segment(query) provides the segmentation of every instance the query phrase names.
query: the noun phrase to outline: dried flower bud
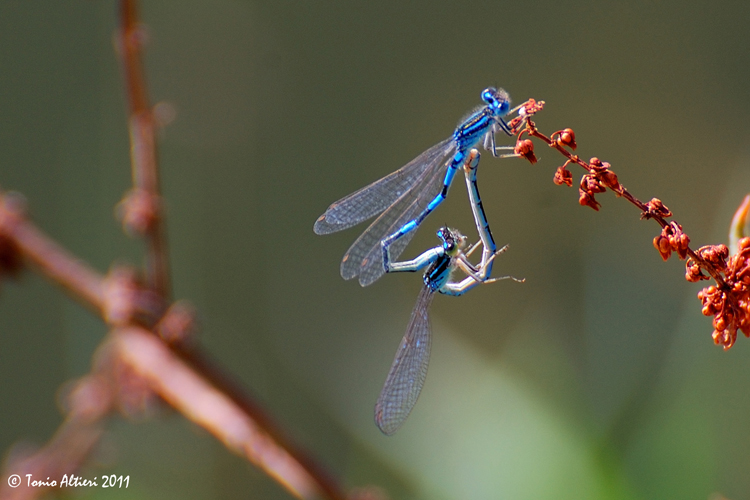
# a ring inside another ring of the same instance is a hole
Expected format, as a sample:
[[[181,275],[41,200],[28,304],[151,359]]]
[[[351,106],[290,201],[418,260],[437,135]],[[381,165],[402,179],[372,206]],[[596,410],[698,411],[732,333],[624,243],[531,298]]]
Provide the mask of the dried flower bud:
[[[723,308],[724,294],[719,291],[715,286],[712,285],[705,288],[700,292],[698,293],[698,297],[704,307],[703,308],[703,314],[708,316],[715,314],[719,310]]]
[[[726,330],[727,326],[727,324],[726,319],[722,316],[720,315],[716,317],[714,321],[714,325],[717,331],[722,331]]]
[[[534,149],[533,142],[529,139],[521,140],[519,138],[514,149],[514,153],[528,160],[532,164],[536,163],[537,159],[534,153]]]
[[[529,118],[544,108],[545,101],[537,101],[532,98],[519,106],[517,116],[510,120],[507,124],[512,133],[515,134],[519,132],[519,127],[529,121]]]
[[[749,282],[750,284],[750,252],[740,250],[739,254],[733,255],[728,263],[727,268],[732,270],[732,275],[737,285],[741,285],[746,288]]]
[[[607,170],[612,166],[607,162],[603,162],[599,159],[593,156],[590,160],[589,167],[591,171],[596,172],[602,172]]]
[[[736,330],[731,328],[721,329],[716,328],[712,335],[715,343],[722,346],[724,350],[727,350],[733,346],[736,340]]]
[[[542,110],[545,104],[545,101],[537,101],[531,98],[525,102],[522,108],[522,111],[519,111],[519,113],[527,116],[531,116]]]
[[[572,188],[572,173],[564,167],[566,166],[560,166],[556,171],[554,176],[553,181],[556,185],[562,185],[564,184]]]
[[[664,261],[668,260],[671,255],[672,250],[668,237],[666,237],[662,234],[656,236],[653,240],[653,245],[659,252]]]
[[[699,248],[696,253],[703,259],[708,262],[722,272],[727,271],[727,265],[726,260],[728,256],[728,248],[722,244],[720,245],[709,245]]]
[[[641,218],[647,219],[653,217],[657,217],[666,218],[672,216],[672,212],[657,198],[653,198],[648,202],[646,203],[647,211],[642,214]]]
[[[552,136],[558,135],[556,142],[558,146],[563,147],[568,147],[574,151],[577,147],[574,131],[569,128],[565,129],[556,133]]]
[[[601,205],[595,200],[595,194],[606,191],[606,188],[591,174],[587,174],[582,176],[579,189],[579,204],[590,207],[597,211]]]
[[[727,246],[723,244],[720,244],[715,246],[715,250],[719,259],[724,260],[728,258],[729,254],[729,250]]]
[[[684,234],[680,225],[673,221],[669,224],[663,227],[660,235],[655,238],[653,242],[663,259],[667,260],[673,251],[677,252],[681,260],[685,259],[689,248],[689,238]]]
[[[581,190],[585,191],[591,194],[596,193],[601,193],[606,191],[606,188],[601,184],[597,178],[590,174],[587,174],[582,177],[580,186]]]
[[[691,258],[686,263],[686,280],[690,282],[697,282],[701,280],[707,280],[711,278],[703,274],[701,270],[700,265]],[[699,297],[700,299],[700,292]]]
[[[588,206],[597,211],[601,205],[595,200],[594,195],[587,192],[579,189],[579,204],[583,206]]]
[[[683,260],[686,258],[689,248],[690,238],[685,234],[683,233],[675,238],[675,242],[676,250],[681,260]]]
[[[689,245],[689,237],[682,231],[682,227],[677,223],[673,221],[669,225],[665,227],[662,234],[668,235],[669,242],[672,250],[677,252],[681,260],[685,259]]]
[[[618,193],[622,190],[616,174],[610,170],[606,169],[601,172],[598,176],[599,179],[602,184],[607,187]]]

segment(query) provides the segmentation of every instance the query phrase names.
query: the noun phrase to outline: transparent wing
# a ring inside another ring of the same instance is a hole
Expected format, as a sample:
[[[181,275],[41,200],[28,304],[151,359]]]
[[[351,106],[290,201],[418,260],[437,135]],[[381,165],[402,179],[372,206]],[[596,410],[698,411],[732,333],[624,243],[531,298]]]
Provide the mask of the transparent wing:
[[[409,415],[418,398],[426,378],[430,354],[431,340],[431,332],[428,312],[435,294],[429,287],[425,286],[420,292],[405,334],[403,338],[375,407],[375,421],[380,430],[387,435],[391,435],[397,431]]]
[[[328,234],[346,229],[368,219],[385,210],[413,187],[424,173],[436,160],[445,157],[454,145],[452,137],[435,145],[424,152],[400,169],[331,204],[324,214],[319,217],[314,225],[314,233],[319,234]]]
[[[443,157],[438,159],[443,163],[434,162],[415,186],[384,212],[368,227],[352,245],[342,259],[341,268],[341,274],[344,279],[350,279],[359,276],[359,283],[363,286],[368,286],[381,277],[384,273],[381,244],[381,240],[394,233],[406,223],[414,218],[423,211],[439,192],[442,188],[445,172],[444,166],[447,160]],[[393,243],[390,247],[391,259],[397,259],[406,247],[417,231],[412,231]]]

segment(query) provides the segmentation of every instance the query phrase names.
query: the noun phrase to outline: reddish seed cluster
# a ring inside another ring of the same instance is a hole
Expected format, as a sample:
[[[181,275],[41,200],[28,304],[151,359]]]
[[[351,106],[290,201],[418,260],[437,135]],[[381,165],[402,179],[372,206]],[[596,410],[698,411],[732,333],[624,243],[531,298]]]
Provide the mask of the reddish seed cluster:
[[[538,160],[534,153],[534,148],[533,143],[530,139],[521,140],[519,135],[519,139],[518,139],[514,149],[515,154],[528,160],[531,164],[535,164]]]
[[[569,161],[564,164],[564,165],[559,167],[556,171],[554,176],[553,181],[556,185],[562,185],[564,184],[572,188],[572,172],[566,169],[566,166],[571,162]]]
[[[625,189],[620,185],[616,174],[611,169],[611,165],[595,157],[591,158],[588,164],[580,160],[578,156],[568,154],[569,160],[556,170],[553,180],[554,184],[572,186],[572,174],[566,167],[573,162],[583,166],[590,172],[582,177],[579,189],[579,205],[588,206],[597,211],[601,205],[595,198],[595,194],[605,192],[607,188],[612,189],[619,197]],[[577,147],[573,130],[568,128],[561,131],[555,132],[552,137],[550,146],[559,148],[566,147],[573,149]]]
[[[514,148],[514,153],[519,156],[528,160],[531,164],[535,164],[538,160],[534,153],[534,147],[533,142],[529,139],[521,139],[522,135],[528,130],[522,130],[518,133],[518,127],[526,122],[529,118],[542,109],[544,105],[544,101],[537,101],[530,99],[521,105],[517,116],[507,123],[512,132],[518,134],[516,144]]]
[[[709,280],[711,276],[706,276],[702,271],[700,264],[693,259],[689,258],[686,263],[686,273],[685,277],[687,281],[692,282],[697,282],[701,280]]]
[[[723,245],[710,245],[699,248],[695,253],[702,259],[714,267],[717,271],[723,273],[726,268],[726,260],[729,254],[728,248]],[[710,279],[710,277],[703,274],[701,264],[691,257],[686,263],[686,280],[690,282],[696,282]]]
[[[605,192],[606,190],[605,186],[600,182],[594,174],[587,174],[582,176],[579,191],[579,204],[583,206],[588,206],[597,211],[599,210],[600,204],[595,198],[595,194]]]
[[[671,223],[663,227],[660,235],[656,236],[653,241],[654,246],[659,252],[664,261],[668,260],[672,251],[677,252],[681,261],[686,258],[689,247],[690,239],[682,230],[682,226],[673,220]]]
[[[686,280],[690,282],[696,282],[712,278],[703,274],[702,269],[707,264],[713,267],[718,273],[724,273],[726,268],[726,260],[729,255],[729,250],[724,244],[718,245],[709,245],[701,247],[696,251],[696,255],[702,260],[703,265],[691,257],[686,263]],[[721,286],[726,286],[725,280]]]
[[[518,114],[510,121],[508,123],[509,128],[514,133],[518,133],[518,127],[525,123],[527,119],[543,109],[545,102],[543,101],[536,101],[535,99],[531,98],[521,105]]]
[[[568,128],[558,131],[547,137],[539,131],[531,120],[526,120],[526,132],[531,136],[542,140],[567,158],[566,163],[557,169],[553,178],[554,184],[572,186],[572,174],[566,167],[570,164],[578,164],[589,172],[582,177],[579,190],[579,203],[598,211],[600,206],[594,196],[609,188],[643,210],[641,219],[656,219],[663,227],[661,233],[653,239],[653,244],[665,261],[675,251],[681,259],[686,259],[686,280],[693,282],[714,278],[718,284],[706,288],[697,295],[703,304],[703,314],[714,316],[714,341],[728,350],[735,342],[738,329],[750,338],[750,237],[740,240],[738,255],[730,257],[727,247],[723,245],[706,246],[693,253],[689,247],[690,240],[676,221],[667,223],[666,219],[673,214],[657,197],[646,203],[640,202],[623,187],[608,163],[592,157],[588,164],[565,148],[573,149],[577,147],[573,130]]]
[[[721,244],[719,245],[710,245],[699,248],[696,254],[722,272],[725,272],[726,265],[726,261],[729,256],[729,251],[726,245]]]
[[[702,247],[697,253],[709,262],[724,275],[725,287],[710,286],[699,292],[698,297],[703,304],[702,313],[707,316],[714,316],[713,325],[715,330],[712,335],[715,343],[722,346],[725,350],[730,348],[736,340],[738,330],[742,331],[746,337],[750,337],[750,238],[746,237],[739,241],[739,251],[729,258],[727,246],[722,245]]]
[[[554,140],[557,145],[561,147],[568,147],[574,151],[577,147],[574,131],[570,128],[566,128],[566,129],[556,132],[551,135],[551,139]]]
[[[648,219],[656,217],[667,218],[672,216],[672,212],[657,198],[653,198],[649,202],[645,204],[647,210],[641,214],[641,219]]]
[[[528,117],[531,116],[542,110],[545,104],[545,101],[537,101],[531,97],[529,100],[524,103],[524,113],[522,113]]]
[[[611,169],[611,165],[607,162],[601,162],[598,158],[594,157],[589,160],[591,169],[598,181],[604,186],[609,188],[614,191],[619,195],[622,191],[622,187],[619,183],[617,176]]]

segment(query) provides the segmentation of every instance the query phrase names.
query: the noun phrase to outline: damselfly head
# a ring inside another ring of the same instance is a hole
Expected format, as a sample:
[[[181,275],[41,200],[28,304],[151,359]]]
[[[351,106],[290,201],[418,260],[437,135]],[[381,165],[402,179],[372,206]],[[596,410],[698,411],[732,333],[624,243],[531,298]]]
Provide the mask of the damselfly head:
[[[482,91],[481,96],[482,100],[491,108],[496,116],[503,116],[509,112],[511,106],[510,97],[506,91],[500,88],[489,87]]]
[[[437,235],[442,241],[444,250],[450,255],[452,255],[458,252],[458,250],[463,249],[466,245],[467,237],[463,235],[457,230],[446,227],[443,227],[438,230]]]

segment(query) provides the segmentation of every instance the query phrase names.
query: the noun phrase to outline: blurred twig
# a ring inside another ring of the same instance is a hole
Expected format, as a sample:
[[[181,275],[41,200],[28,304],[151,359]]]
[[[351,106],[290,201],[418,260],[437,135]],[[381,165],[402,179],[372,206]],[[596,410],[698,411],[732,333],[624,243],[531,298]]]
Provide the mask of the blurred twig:
[[[315,498],[321,496],[333,499],[345,499],[345,495],[336,482],[311,459],[284,440],[282,434],[254,401],[216,365],[212,363],[194,342],[167,342],[163,339],[184,339],[185,333],[176,330],[193,328],[191,322],[182,320],[184,313],[178,304],[169,308],[163,318],[154,325],[155,334],[140,327],[154,312],[149,309],[148,290],[140,290],[128,279],[129,273],[117,268],[106,278],[72,256],[39,230],[17,210],[12,202],[18,195],[0,194],[0,233],[19,253],[21,258],[33,262],[38,270],[56,283],[61,284],[76,297],[98,313],[109,323],[120,327],[114,335],[117,357],[145,379],[149,388],[189,419],[204,427],[233,450],[257,465],[299,498]],[[29,464],[23,472],[51,476],[58,470],[75,470],[94,443],[83,446],[101,433],[91,431],[91,422],[97,420],[89,417],[86,425],[70,415],[52,441],[29,461],[10,462],[5,470],[9,476]],[[33,498],[8,496],[0,489],[0,498]],[[32,495],[41,494],[44,488],[32,488]],[[99,392],[87,406],[95,405]],[[20,495],[18,488],[13,495]],[[60,450],[72,450],[61,454]]]
[[[0,498],[4,500],[30,500],[43,494],[50,488],[42,486],[29,486],[30,481],[55,481],[58,486],[65,475],[69,477],[82,465],[98,443],[104,431],[102,419],[108,414],[112,406],[113,400],[108,381],[99,373],[95,372],[77,381],[67,393],[64,404],[67,408],[67,417],[53,437],[43,448],[30,452],[22,449],[11,452],[3,467],[7,481],[0,482]],[[14,473],[18,481],[11,487]]]
[[[148,287],[168,300],[170,292],[168,255],[165,233],[162,202],[160,197],[158,164],[156,147],[155,126],[153,111],[149,103],[141,56],[141,46],[145,43],[146,35],[144,27],[139,23],[136,0],[122,0],[120,4],[120,15],[121,23],[117,46],[121,56],[126,92],[129,104],[129,120],[133,189],[123,202],[123,221],[128,232],[144,236],[147,243],[147,269],[146,278]]]
[[[76,471],[95,447],[103,431],[104,419],[118,408],[125,416],[145,405],[157,395],[186,417],[206,429],[230,449],[256,465],[298,498],[324,498],[343,500],[347,497],[336,481],[324,472],[314,460],[293,446],[254,400],[228,375],[207,357],[190,335],[194,328],[192,310],[180,302],[168,307],[170,288],[162,206],[159,189],[154,117],[148,102],[140,51],[145,33],[138,20],[135,0],[121,0],[120,11],[122,24],[118,37],[129,104],[129,123],[134,187],[119,206],[126,232],[146,238],[147,246],[146,283],[140,283],[137,271],[117,266],[105,277],[67,252],[26,218],[23,198],[17,194],[0,192],[0,276],[16,272],[22,263],[31,263],[40,272],[64,288],[112,327],[112,332],[98,350],[91,373],[76,382],[65,398],[66,419],[48,445],[32,453],[11,455],[4,466],[6,477],[16,473],[24,478],[17,489],[4,484],[0,488],[0,499],[29,499],[43,495],[48,487],[25,487],[26,473],[42,481],[49,477],[59,481],[62,474]],[[371,489],[357,496],[373,496]]]
[[[25,218],[25,203],[20,195],[13,193],[0,194],[0,232],[6,241],[5,253],[19,256],[7,259],[19,261],[21,256],[36,265],[40,271],[75,295],[79,300],[99,314],[103,314],[103,300],[104,292],[101,276],[86,264],[74,257],[39,230]]]
[[[119,357],[146,380],[150,388],[187,418],[208,430],[228,448],[258,466],[299,498],[315,498],[321,496],[322,490],[327,488],[326,497],[341,498],[333,485],[320,483],[291,453],[282,447],[239,405],[228,395],[212,385],[183,360],[174,355],[161,341],[143,329],[131,327],[115,330],[112,341]]]

